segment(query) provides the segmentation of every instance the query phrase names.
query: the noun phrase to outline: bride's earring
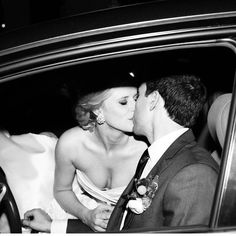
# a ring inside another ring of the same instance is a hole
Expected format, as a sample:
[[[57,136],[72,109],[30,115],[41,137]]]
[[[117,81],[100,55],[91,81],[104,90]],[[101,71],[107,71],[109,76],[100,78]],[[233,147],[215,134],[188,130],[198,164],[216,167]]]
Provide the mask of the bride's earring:
[[[105,123],[105,119],[103,115],[101,113],[97,116],[97,120],[96,118],[98,124],[101,125]]]

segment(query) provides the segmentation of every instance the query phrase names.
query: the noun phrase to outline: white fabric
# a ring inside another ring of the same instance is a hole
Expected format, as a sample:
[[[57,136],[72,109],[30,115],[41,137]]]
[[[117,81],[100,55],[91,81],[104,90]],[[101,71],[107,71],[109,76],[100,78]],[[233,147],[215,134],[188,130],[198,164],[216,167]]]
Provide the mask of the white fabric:
[[[112,205],[116,204],[120,196],[124,190],[126,186],[122,187],[102,190],[96,187],[84,173],[78,170],[76,172],[76,177],[73,183],[73,191],[77,197],[80,202],[86,207],[89,209],[93,209],[97,207],[99,203],[104,202],[110,205]],[[58,220],[67,219],[75,219],[76,217],[67,213],[63,210],[55,199],[54,198],[50,206],[47,210],[47,212],[53,220],[54,219]]]
[[[115,205],[119,199],[120,195],[121,195],[125,188],[125,186],[115,188],[111,189],[106,189],[102,190],[96,187],[86,175],[82,172],[78,170],[77,171],[77,181],[84,191],[88,193],[96,199],[107,204],[111,205]]]
[[[41,134],[36,134],[30,133],[19,135],[10,135],[5,132],[0,132],[0,165],[6,174],[7,180],[17,204],[21,219],[25,212],[34,208],[38,208],[47,209],[49,204],[53,198],[53,187],[55,163],[54,155],[57,138]]]
[[[156,164],[157,163],[164,153],[170,146],[173,142],[185,132],[189,129],[187,128],[182,128],[170,133],[156,140],[149,146],[148,151],[150,157],[144,169],[140,178],[145,178]],[[122,222],[121,220],[120,231],[124,227],[125,219],[127,215],[127,209],[126,209],[123,215]]]
[[[89,209],[93,209],[97,207],[100,202],[104,202],[110,205],[115,205],[126,186],[117,188],[109,189],[102,190],[96,187],[86,175],[77,169],[76,173],[76,177],[73,183],[73,190],[76,195],[78,199],[83,205]],[[66,233],[67,223],[67,219],[76,219],[76,217],[65,212],[60,206],[54,198],[47,212],[53,220],[51,226],[51,233]],[[90,196],[86,195],[89,194]]]

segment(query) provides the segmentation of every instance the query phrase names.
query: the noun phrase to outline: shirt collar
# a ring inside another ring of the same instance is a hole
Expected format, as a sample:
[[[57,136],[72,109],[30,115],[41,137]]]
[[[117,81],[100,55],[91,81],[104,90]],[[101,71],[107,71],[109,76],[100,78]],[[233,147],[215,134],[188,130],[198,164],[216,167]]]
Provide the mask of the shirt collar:
[[[156,140],[149,146],[148,151],[150,157],[150,161],[155,161],[156,163],[159,159],[169,147],[178,137],[188,130],[188,128],[181,128],[164,136]]]

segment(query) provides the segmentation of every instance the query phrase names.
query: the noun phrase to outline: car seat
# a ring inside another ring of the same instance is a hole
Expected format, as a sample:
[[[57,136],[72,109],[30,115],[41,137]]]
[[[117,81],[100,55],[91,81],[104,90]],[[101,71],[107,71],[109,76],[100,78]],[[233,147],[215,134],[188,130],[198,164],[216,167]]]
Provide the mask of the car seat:
[[[209,131],[216,145],[216,148],[212,153],[213,158],[220,164],[220,159],[221,153],[224,143],[227,125],[229,112],[231,101],[232,93],[228,93],[218,96],[211,106],[209,110],[207,120]]]
[[[217,91],[212,94],[209,95],[205,103],[197,121],[197,123],[193,129],[195,136],[196,134],[197,141],[200,146],[204,148],[210,152],[212,152],[216,149],[216,145],[215,142],[210,133],[207,121],[208,113],[211,106],[216,99],[218,97],[223,94],[221,91]]]

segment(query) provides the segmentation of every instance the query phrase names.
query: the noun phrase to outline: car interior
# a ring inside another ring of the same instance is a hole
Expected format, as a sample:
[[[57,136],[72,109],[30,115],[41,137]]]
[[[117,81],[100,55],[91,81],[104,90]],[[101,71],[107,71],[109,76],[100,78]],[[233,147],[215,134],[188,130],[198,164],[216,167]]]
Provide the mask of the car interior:
[[[210,118],[208,113],[212,105],[217,98],[223,94],[232,93],[235,71],[235,53],[230,47],[219,46],[194,47],[162,51],[155,51],[131,55],[127,55],[111,58],[106,58],[102,60],[96,60],[60,68],[52,69],[45,71],[38,71],[26,76],[19,76],[16,80],[0,81],[0,105],[1,109],[0,124],[1,130],[15,136],[29,133],[38,134],[45,132],[53,134],[55,139],[58,139],[62,133],[68,129],[77,125],[74,115],[74,107],[78,94],[80,95],[108,86],[115,80],[119,82],[119,76],[124,73],[135,76],[127,76],[127,79],[134,79],[137,86],[149,78],[153,74],[156,78],[173,74],[195,74],[201,78],[207,89],[207,101],[193,129],[197,142],[203,147],[212,153],[217,150],[222,151],[222,147],[213,130],[216,130],[216,122]],[[8,166],[0,160],[0,165],[6,175],[6,179],[10,178],[11,172],[17,172],[17,169],[9,171]],[[9,181],[9,186],[16,201],[16,205],[19,205],[18,193],[16,193],[15,186],[11,186]],[[217,108],[211,117],[219,113]],[[227,120],[228,116],[224,116],[224,120]],[[23,213],[19,212],[21,219]],[[30,197],[30,188],[28,192]]]

